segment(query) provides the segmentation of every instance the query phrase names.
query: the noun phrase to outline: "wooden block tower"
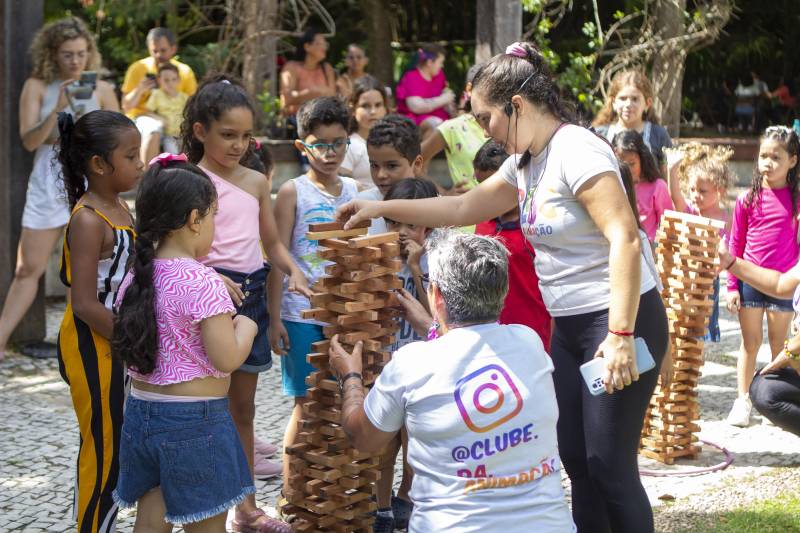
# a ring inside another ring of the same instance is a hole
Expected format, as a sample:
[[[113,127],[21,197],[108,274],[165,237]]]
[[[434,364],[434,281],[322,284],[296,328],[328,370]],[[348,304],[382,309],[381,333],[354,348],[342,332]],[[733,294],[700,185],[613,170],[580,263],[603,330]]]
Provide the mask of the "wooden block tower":
[[[290,456],[290,478],[283,492],[289,503],[282,511],[297,518],[292,524],[295,531],[333,531],[342,532],[371,531],[374,518],[368,515],[377,505],[371,499],[379,476],[379,455],[360,452],[351,447],[340,423],[342,401],[337,381],[331,372],[328,358],[329,340],[313,343],[307,359],[315,369],[307,379],[308,390],[302,418],[298,425],[298,443],[285,450]],[[337,334],[345,350],[352,351],[356,342],[363,341],[363,381],[366,389],[372,385],[391,355],[385,348],[395,340],[397,310],[390,308],[395,302],[392,291],[401,287],[402,283],[396,274],[402,267],[397,232],[366,236],[369,222],[345,231],[340,223],[311,224],[308,240],[320,240],[319,257],[334,263],[326,267],[326,275],[312,287],[316,294],[311,299],[312,309],[303,312],[303,317],[328,323],[323,329],[327,340]]]
[[[676,457],[696,457],[700,450],[695,434],[700,429],[696,421],[700,417],[696,390],[703,360],[703,337],[713,306],[713,285],[719,262],[717,252],[723,222],[716,220],[667,210],[662,218],[656,240],[657,244],[656,254],[661,281],[664,286],[662,294],[669,322],[670,347],[673,358],[672,380],[669,386],[658,385],[650,403],[643,427],[640,454],[671,465]]]

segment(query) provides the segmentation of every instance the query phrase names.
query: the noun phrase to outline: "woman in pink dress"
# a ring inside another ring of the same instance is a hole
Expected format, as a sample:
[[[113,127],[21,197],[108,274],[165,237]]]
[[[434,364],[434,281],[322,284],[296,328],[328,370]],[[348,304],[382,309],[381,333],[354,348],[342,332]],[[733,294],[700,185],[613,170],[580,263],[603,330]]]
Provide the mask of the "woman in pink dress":
[[[421,129],[423,140],[434,131],[437,126],[450,117],[455,97],[454,93],[449,89],[442,68],[445,57],[444,50],[441,46],[432,44],[424,46],[417,50],[416,67],[406,72],[397,85],[396,90],[397,109],[399,113],[412,119]]]

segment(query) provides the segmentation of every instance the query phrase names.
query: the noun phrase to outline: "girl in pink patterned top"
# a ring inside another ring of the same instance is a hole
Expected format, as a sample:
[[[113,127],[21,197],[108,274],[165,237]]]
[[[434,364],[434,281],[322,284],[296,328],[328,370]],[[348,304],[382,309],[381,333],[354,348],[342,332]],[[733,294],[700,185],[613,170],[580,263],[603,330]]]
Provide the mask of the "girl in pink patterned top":
[[[122,507],[137,506],[136,528],[161,530],[165,520],[173,524],[191,524],[205,531],[224,531],[227,510],[255,491],[246,458],[228,409],[229,376],[248,355],[257,330],[255,322],[242,315],[233,316],[235,309],[225,285],[217,273],[196,260],[208,253],[213,239],[216,191],[210,179],[199,168],[187,162],[185,156],[163,154],[152,163],[140,185],[136,202],[137,234],[135,263],[120,285],[111,352],[126,363],[133,381],[125,412],[120,447],[120,476],[113,498]]]

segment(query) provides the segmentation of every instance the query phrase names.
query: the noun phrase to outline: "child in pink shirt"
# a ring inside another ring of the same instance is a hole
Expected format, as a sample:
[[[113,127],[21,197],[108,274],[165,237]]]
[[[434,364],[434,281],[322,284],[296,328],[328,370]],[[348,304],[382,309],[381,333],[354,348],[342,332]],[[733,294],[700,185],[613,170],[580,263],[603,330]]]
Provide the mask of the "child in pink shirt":
[[[750,190],[739,196],[735,206],[730,239],[730,254],[735,258],[741,258],[764,268],[786,272],[797,264],[800,248],[798,241],[798,154],[800,150],[797,134],[788,127],[769,127],[761,137],[756,169]],[[762,322],[766,310],[769,342],[773,358],[782,351],[793,314],[792,300],[775,298],[762,293],[750,285],[737,279],[729,273],[727,302],[730,312],[738,311],[742,334],[742,350],[737,366],[738,396],[728,416],[728,424],[745,427],[749,424],[751,406],[749,390],[755,368],[756,356],[762,341]],[[727,269],[731,265],[721,265]]]
[[[661,177],[652,154],[645,144],[641,135],[634,130],[625,130],[615,136],[612,144],[619,159],[629,166],[633,178],[640,221],[642,227],[651,242],[654,241],[661,217],[665,210],[675,209],[666,183]]]
[[[446,87],[447,83],[442,68],[444,61],[444,49],[437,45],[427,45],[417,51],[416,67],[406,72],[402,77],[396,87],[397,112],[410,118],[417,124],[421,126],[423,138],[432,133],[438,125],[451,117],[447,106],[453,107],[455,97],[454,93]]]
[[[140,184],[136,204],[136,252],[133,266],[123,280],[118,293],[111,354],[126,363],[132,383],[124,414],[120,443],[120,471],[113,498],[121,508],[137,506],[137,529],[162,530],[165,522],[187,526],[187,530],[223,531],[228,510],[256,491],[242,444],[228,408],[230,373],[238,369],[249,353],[258,327],[252,320],[236,311],[224,282],[214,270],[196,259],[207,254],[214,238],[217,193],[210,178],[183,156],[165,154],[154,160]]]

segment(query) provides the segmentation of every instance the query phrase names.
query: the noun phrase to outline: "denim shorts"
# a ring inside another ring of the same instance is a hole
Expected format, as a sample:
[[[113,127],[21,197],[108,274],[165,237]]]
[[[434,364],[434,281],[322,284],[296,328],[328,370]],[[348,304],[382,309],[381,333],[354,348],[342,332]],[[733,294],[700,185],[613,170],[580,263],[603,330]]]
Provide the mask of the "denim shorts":
[[[310,323],[296,322],[284,320],[283,323],[290,340],[290,348],[287,354],[281,358],[282,383],[284,395],[294,397],[301,397],[306,395],[307,388],[305,379],[314,369],[305,356],[311,351],[311,343],[324,340],[324,336],[322,326]]]
[[[761,292],[743,281],[739,280],[738,285],[742,307],[755,308],[763,308],[769,311],[790,312],[794,312],[792,299],[783,299],[772,297]]]
[[[128,397],[121,434],[119,458],[120,472],[113,498],[121,508],[134,507],[138,499],[153,488],[160,487],[166,507],[166,520],[173,524],[193,523],[218,515],[244,500],[246,496],[255,492],[253,481],[237,430],[229,413],[227,397],[209,401],[187,402],[151,402]]]
[[[250,354],[238,370],[249,373],[259,373],[270,369],[272,365],[271,351],[268,337],[269,319],[266,297],[266,279],[271,267],[265,263],[265,266],[251,273],[247,274],[218,267],[213,267],[217,272],[228,277],[237,283],[241,284],[241,289],[244,294],[244,298],[241,305],[237,309],[237,314],[242,314],[256,322],[258,329]]]

